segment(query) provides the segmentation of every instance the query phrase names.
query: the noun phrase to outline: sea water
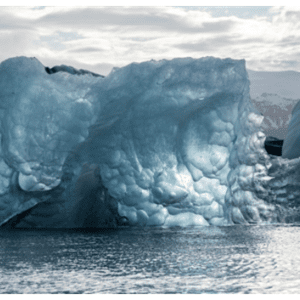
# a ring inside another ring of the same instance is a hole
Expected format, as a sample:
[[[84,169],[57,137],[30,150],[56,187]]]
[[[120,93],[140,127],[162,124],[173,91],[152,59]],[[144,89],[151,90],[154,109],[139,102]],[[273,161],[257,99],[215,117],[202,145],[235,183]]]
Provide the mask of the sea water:
[[[155,228],[123,228],[111,230],[0,230],[0,293],[300,293],[300,225],[241,226],[236,225],[225,227]]]

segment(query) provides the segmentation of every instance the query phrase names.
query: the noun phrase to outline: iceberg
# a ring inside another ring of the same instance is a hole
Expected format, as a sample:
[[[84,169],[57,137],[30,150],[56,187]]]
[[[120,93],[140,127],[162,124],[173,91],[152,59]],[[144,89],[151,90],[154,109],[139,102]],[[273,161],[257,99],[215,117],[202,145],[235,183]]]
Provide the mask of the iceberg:
[[[116,68],[105,78],[84,72],[75,72],[63,66],[58,72],[47,72],[42,64],[35,58],[17,57],[0,63],[1,142],[0,181],[0,223],[16,227],[61,227],[65,228],[82,227],[107,227],[128,224],[132,226],[196,226],[265,223],[276,222],[279,218],[276,196],[268,186],[272,178],[268,172],[272,165],[270,157],[264,149],[265,136],[261,129],[263,117],[254,107],[249,97],[249,82],[244,60],[223,59],[208,57],[198,59],[184,58],[130,64],[122,68]]]

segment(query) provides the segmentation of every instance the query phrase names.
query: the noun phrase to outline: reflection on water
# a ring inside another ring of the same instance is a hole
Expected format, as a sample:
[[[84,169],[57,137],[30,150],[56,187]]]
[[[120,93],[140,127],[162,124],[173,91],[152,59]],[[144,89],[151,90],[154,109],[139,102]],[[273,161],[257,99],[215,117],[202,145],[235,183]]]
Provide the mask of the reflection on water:
[[[173,228],[129,228],[114,230],[82,232],[69,230],[61,231],[0,231],[0,293],[300,293],[300,226],[248,226]]]

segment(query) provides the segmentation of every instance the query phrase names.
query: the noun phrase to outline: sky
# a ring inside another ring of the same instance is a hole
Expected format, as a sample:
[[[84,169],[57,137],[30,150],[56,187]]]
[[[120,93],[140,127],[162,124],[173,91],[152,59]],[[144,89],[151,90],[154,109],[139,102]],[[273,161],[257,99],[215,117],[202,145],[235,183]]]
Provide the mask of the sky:
[[[92,71],[106,76],[113,67],[121,67],[133,62],[139,62],[151,60],[170,59],[177,57],[191,57],[198,58],[206,56],[213,56],[223,58],[245,59],[247,68],[256,71],[300,71],[300,7],[266,6],[207,6],[202,7],[190,5],[194,1],[152,1],[146,4],[155,6],[132,6],[128,1],[122,2],[130,6],[122,7],[113,0],[109,2],[111,6],[97,6],[87,0],[72,7],[63,1],[48,1],[50,6],[35,6],[34,1],[22,7],[12,2],[8,2],[11,6],[0,6],[0,61],[17,56],[35,57],[41,61],[43,65],[50,67],[63,64]],[[251,1],[252,5],[264,4],[265,1]],[[275,3],[277,1],[270,1],[266,4]],[[215,1],[208,1],[212,5]],[[189,5],[183,7],[181,3]]]

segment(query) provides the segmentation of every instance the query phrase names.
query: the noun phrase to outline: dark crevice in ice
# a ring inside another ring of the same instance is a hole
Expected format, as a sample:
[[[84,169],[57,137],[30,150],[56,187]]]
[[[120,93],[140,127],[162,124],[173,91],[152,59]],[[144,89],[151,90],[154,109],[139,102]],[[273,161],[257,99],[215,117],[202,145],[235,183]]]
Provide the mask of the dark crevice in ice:
[[[79,69],[79,70],[73,67],[64,65],[60,65],[62,66],[54,66],[53,68],[45,67],[45,71],[49,74],[53,74],[59,72],[66,72],[75,75],[84,75],[89,74],[95,77],[100,77],[104,78],[104,76],[87,70],[81,69]]]
[[[282,156],[282,149],[284,140],[276,139],[278,138],[268,136],[265,141],[265,145],[264,143],[265,148],[268,153],[269,154],[277,156]]]

